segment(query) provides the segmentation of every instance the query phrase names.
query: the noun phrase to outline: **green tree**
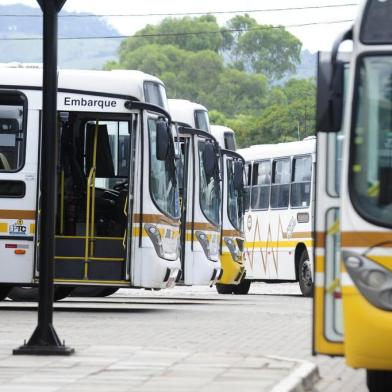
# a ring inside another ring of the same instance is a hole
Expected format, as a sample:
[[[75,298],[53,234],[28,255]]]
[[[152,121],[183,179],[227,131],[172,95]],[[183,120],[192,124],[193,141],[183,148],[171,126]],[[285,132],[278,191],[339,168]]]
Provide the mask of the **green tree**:
[[[300,40],[287,31],[282,27],[277,28],[273,26],[259,24],[252,18],[248,14],[243,16],[236,16],[230,20],[227,24],[228,29],[234,29],[240,31],[233,32],[231,40],[225,38],[224,42],[232,65],[236,68],[266,75],[268,78],[281,79],[286,72],[292,72],[296,70],[296,65],[300,63],[301,44]]]
[[[220,29],[215,17],[211,15],[205,15],[200,17],[166,18],[158,25],[148,25],[144,28],[136,32],[134,36],[124,40],[121,44],[119,52],[120,56],[120,62],[123,62],[123,56],[139,48],[150,44],[169,45],[173,45],[184,50],[193,51],[210,50],[216,52],[221,48],[223,41],[223,35],[219,33]]]
[[[220,76],[219,83],[214,93],[214,107],[229,117],[242,113],[253,114],[259,114],[262,109],[265,105],[265,100],[268,90],[268,83],[265,76],[258,74],[251,74],[235,69],[229,68],[225,68]]]
[[[197,18],[166,19],[157,26],[148,25],[135,35],[148,34],[152,37],[131,38],[124,41],[120,47],[119,62],[108,62],[106,69],[122,68],[139,70],[155,75],[164,81],[169,97],[187,99],[203,104],[209,109],[211,123],[229,126],[236,131],[239,146],[244,147],[255,144],[275,143],[281,141],[297,140],[314,133],[315,99],[315,81],[311,79],[290,79],[280,86],[270,82],[280,77],[286,72],[293,69],[298,61],[301,44],[297,39],[283,29],[264,28],[247,15],[240,15],[231,19],[225,28],[220,28],[219,34],[190,34],[205,31],[219,31],[216,19],[212,16],[205,16]]]

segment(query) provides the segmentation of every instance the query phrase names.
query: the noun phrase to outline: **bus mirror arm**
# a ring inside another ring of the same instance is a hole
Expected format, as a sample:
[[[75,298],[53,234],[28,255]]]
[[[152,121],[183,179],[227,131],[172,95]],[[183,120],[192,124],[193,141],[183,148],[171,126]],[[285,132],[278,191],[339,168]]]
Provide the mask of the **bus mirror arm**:
[[[317,122],[316,127],[318,132],[339,132],[342,126],[344,91],[344,74],[345,62],[338,59],[338,53],[340,45],[345,41],[352,40],[352,27],[341,35],[334,43],[331,54],[318,52],[317,93],[317,113],[316,118]]]

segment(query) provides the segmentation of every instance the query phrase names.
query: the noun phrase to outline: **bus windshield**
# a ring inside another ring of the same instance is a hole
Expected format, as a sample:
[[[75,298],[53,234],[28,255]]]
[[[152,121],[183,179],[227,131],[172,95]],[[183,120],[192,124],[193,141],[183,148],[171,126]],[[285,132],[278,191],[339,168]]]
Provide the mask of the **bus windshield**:
[[[205,142],[200,140],[198,143],[199,158],[200,178],[200,205],[203,212],[207,219],[213,224],[218,226],[220,223],[220,216],[221,196],[219,180],[219,164],[218,157],[216,157],[215,168],[214,174],[208,178],[204,167],[203,160],[203,154]]]
[[[359,213],[365,218],[382,226],[392,227],[392,215],[392,56],[366,56],[360,61],[358,72],[358,84],[355,99],[355,111],[352,138],[352,154],[350,162],[350,182],[352,200]]]
[[[235,189],[234,182],[234,165],[232,159],[227,159],[227,192],[228,196],[227,200],[228,216],[231,223],[236,230],[243,231],[243,201],[242,192]]]
[[[150,189],[152,198],[158,208],[165,214],[173,218],[179,218],[179,195],[178,186],[176,178],[175,160],[173,143],[172,142],[168,156],[164,161],[157,159],[156,152],[157,148],[156,146],[157,120],[153,118],[148,118],[148,126],[150,145]]]

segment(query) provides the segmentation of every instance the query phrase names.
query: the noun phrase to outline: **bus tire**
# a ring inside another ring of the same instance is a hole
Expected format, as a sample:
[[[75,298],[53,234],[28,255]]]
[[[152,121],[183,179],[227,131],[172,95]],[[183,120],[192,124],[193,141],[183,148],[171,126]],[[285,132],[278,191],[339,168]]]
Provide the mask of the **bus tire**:
[[[298,268],[298,279],[301,292],[304,297],[311,297],[313,294],[313,283],[312,272],[309,258],[307,250],[303,249],[300,256]]]
[[[367,370],[367,386],[370,392],[377,392],[392,391],[392,371]]]
[[[234,286],[233,291],[234,294],[239,295],[244,295],[248,294],[251,285],[251,281],[250,280],[242,279],[240,283],[236,286]]]
[[[9,292],[11,288],[6,286],[2,287],[1,285],[0,288],[0,301],[4,300],[8,295]]]
[[[39,289],[36,287],[13,287],[7,296],[14,301],[19,302],[37,302],[39,299]],[[63,287],[54,287],[54,301],[57,301],[67,297],[71,293],[74,288],[65,286]]]
[[[216,285],[216,289],[219,294],[224,294],[222,295],[228,294],[232,294],[233,292],[234,286],[232,285],[225,284],[221,284],[217,283]]]
[[[84,286],[79,286],[74,289],[70,295],[72,297],[105,297],[110,295],[114,293],[118,290],[118,287],[104,287]]]
[[[103,288],[99,296],[102,297],[106,297],[111,295],[115,293],[120,289],[116,287],[105,287],[107,288]]]

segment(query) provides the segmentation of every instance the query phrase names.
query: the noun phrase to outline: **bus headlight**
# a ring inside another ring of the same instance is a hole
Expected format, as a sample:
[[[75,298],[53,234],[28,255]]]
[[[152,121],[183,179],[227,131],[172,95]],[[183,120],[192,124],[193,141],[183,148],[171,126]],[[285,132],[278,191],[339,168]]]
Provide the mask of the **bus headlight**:
[[[224,239],[226,246],[227,246],[234,261],[238,261],[240,258],[240,251],[236,243],[236,241],[229,237],[224,237]]]
[[[148,224],[143,225],[148,235],[151,240],[158,255],[162,258],[164,258],[164,252],[162,244],[162,239],[159,230],[155,225],[146,223]]]
[[[218,261],[219,255],[219,246],[217,246],[216,241],[210,241],[206,233],[205,233],[201,231],[196,231],[195,233],[198,240],[201,245],[206,256],[209,260],[214,261]]]
[[[385,310],[392,310],[392,272],[381,265],[366,257],[350,251],[343,251],[342,254],[345,266],[350,276],[359,290],[372,305]]]

